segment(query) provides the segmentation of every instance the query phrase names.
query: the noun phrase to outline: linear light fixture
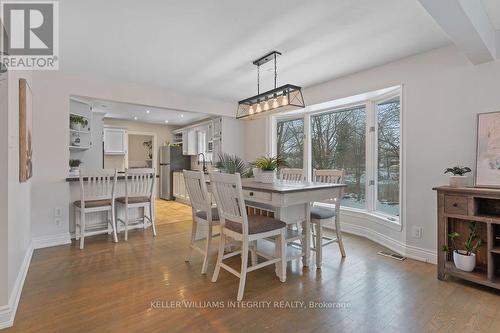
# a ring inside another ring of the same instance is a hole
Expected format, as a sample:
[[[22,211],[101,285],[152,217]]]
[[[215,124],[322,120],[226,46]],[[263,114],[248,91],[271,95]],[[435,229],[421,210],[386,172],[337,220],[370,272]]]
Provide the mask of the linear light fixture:
[[[272,51],[272,52],[254,61],[253,64],[257,66],[257,95],[251,97],[240,101],[239,100],[236,118],[238,119],[247,117],[286,106],[305,107],[304,99],[302,94],[301,87],[289,84],[277,87],[277,56],[282,54],[280,52]],[[274,88],[266,92],[260,93],[260,66],[272,60],[274,60]]]

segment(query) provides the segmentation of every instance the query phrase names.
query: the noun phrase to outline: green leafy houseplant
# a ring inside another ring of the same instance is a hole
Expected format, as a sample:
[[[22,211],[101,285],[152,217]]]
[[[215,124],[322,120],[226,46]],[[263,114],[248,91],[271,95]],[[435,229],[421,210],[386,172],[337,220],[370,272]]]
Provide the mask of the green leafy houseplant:
[[[89,121],[82,116],[74,115],[70,115],[70,125],[74,127],[74,125],[77,125],[83,128],[87,126]]]
[[[451,247],[445,244],[442,249],[443,251],[448,253],[453,252],[453,259],[456,267],[462,270],[467,271],[471,271],[475,268],[476,258],[475,254],[478,248],[485,244],[478,234],[477,227],[477,222],[470,221],[468,226],[469,230],[469,233],[463,244],[463,249],[459,249],[457,246],[456,241],[460,236],[460,233],[454,232],[448,234],[449,240],[450,238]]]
[[[454,166],[456,167],[446,168],[444,174],[452,173],[455,176],[463,176],[468,173],[472,171],[469,167],[468,167]]]
[[[221,172],[226,173],[232,174],[239,173],[243,176],[248,176],[248,167],[246,163],[239,157],[235,155],[231,155],[226,153],[220,153],[219,156],[219,161],[215,163],[215,167],[221,171]]]
[[[274,157],[267,156],[263,156],[259,158],[254,162],[251,164],[257,168],[261,169],[263,171],[274,171],[278,169],[279,168],[288,166],[287,165],[285,159],[283,158],[279,155],[278,155]]]
[[[72,168],[77,168],[82,164],[81,160],[75,159],[70,159],[69,162],[69,166]]]

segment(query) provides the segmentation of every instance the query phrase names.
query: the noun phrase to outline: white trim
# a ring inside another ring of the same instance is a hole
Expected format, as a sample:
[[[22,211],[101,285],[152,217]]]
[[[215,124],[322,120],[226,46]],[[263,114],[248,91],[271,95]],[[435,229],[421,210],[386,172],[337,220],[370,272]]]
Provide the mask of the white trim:
[[[0,329],[7,328],[13,326],[16,313],[19,302],[24,284],[25,279],[28,271],[32,256],[33,252],[33,245],[31,242],[25,253],[25,255],[19,271],[11,294],[10,295],[8,304],[0,307]]]
[[[342,232],[349,233],[366,238],[383,246],[393,251],[412,259],[433,264],[437,264],[437,252],[413,246],[407,245],[401,242],[376,231],[370,228],[349,223],[341,223]]]
[[[64,245],[71,244],[70,232],[66,232],[68,233],[64,233],[52,235],[38,237],[34,237],[32,240],[33,248],[35,249],[39,249],[49,247]]]

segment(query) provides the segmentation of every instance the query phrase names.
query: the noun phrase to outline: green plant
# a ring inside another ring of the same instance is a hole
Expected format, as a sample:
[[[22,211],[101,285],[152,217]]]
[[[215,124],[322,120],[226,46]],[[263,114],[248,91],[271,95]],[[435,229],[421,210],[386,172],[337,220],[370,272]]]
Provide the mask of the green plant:
[[[70,123],[73,124],[80,124],[83,126],[81,127],[86,127],[88,124],[88,120],[83,117],[83,116],[74,115],[70,115]]]
[[[248,172],[248,167],[246,163],[242,159],[235,155],[231,155],[226,153],[220,153],[219,156],[219,161],[215,163],[215,167],[222,172],[232,174],[239,173],[243,176],[246,176]]]
[[[152,159],[152,150],[153,144],[151,140],[148,141],[144,142],[143,141],[143,145],[147,150],[148,154],[148,158],[151,159]]]
[[[75,159],[70,159],[69,162],[69,166],[72,167],[78,167],[82,164],[81,160],[76,159],[74,160]]]
[[[463,246],[466,253],[465,255],[469,256],[473,253],[475,253],[477,249],[483,245],[483,241],[477,233],[477,222],[473,221],[469,221],[469,234],[464,242]],[[458,232],[453,232],[447,235],[451,242],[451,248],[446,245],[444,245],[442,250],[445,252],[451,252],[449,251],[458,252],[458,249],[456,245],[456,239],[461,236]]]
[[[472,170],[468,167],[455,166],[455,167],[450,168],[446,168],[444,174],[451,173],[455,176],[462,176],[467,173],[471,172]]]
[[[264,171],[273,171],[279,168],[288,166],[287,165],[285,159],[283,158],[279,155],[273,157],[267,156],[262,156],[252,163],[252,165]]]

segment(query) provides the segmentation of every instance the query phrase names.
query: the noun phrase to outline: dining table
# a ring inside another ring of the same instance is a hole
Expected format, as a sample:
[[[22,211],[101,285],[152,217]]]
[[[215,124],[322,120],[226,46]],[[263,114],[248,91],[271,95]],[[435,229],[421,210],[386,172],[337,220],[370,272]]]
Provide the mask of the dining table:
[[[309,263],[311,254],[311,219],[310,215],[311,203],[315,202],[334,201],[340,203],[346,184],[326,183],[320,182],[276,180],[272,183],[264,183],[255,181],[253,178],[244,178],[242,181],[242,188],[245,200],[274,207],[275,218],[280,220],[288,224],[304,223],[303,231],[304,235],[302,242],[302,259],[304,267],[309,267]],[[335,205],[336,214],[340,214],[340,204]],[[321,263],[316,263],[317,268],[320,268]]]

